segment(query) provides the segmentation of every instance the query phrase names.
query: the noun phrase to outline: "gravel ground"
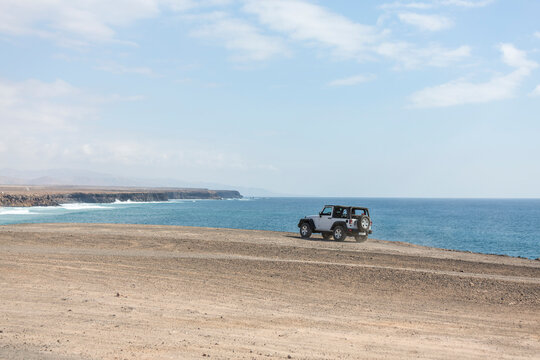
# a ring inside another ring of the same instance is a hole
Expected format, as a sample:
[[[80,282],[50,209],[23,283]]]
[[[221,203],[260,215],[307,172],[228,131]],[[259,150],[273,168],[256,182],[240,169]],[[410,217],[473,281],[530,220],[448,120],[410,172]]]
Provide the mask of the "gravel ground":
[[[0,359],[230,359],[340,359],[379,358],[392,359],[415,358],[446,359],[466,358],[523,359],[537,358],[540,353],[540,261],[436,249],[401,243],[369,239],[366,243],[324,241],[318,235],[306,241],[291,233],[162,226],[82,224],[25,224],[0,227]]]

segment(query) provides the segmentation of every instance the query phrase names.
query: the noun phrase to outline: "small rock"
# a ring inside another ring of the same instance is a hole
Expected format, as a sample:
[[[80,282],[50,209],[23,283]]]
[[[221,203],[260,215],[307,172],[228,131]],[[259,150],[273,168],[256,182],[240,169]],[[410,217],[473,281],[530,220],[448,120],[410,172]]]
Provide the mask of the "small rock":
[[[118,291],[116,294],[116,297],[120,297],[120,295]]]
[[[287,356],[288,359],[292,359],[292,356],[290,355]]]

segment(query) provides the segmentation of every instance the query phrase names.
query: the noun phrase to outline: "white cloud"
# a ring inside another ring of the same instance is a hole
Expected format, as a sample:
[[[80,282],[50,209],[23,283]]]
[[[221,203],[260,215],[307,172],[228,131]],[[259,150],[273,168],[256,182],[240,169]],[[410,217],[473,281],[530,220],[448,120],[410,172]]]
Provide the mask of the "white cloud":
[[[153,139],[133,141],[120,139],[116,140],[95,141],[75,148],[76,156],[91,163],[106,164],[114,164],[144,166],[172,166],[186,168],[202,168],[246,170],[250,167],[239,154],[226,153],[208,146],[199,144],[194,141],[186,141],[178,140],[173,143],[161,140],[157,141]]]
[[[197,8],[226,5],[231,2],[227,0],[204,0],[200,1],[190,0],[91,0],[82,1],[61,0],[0,0],[0,32],[15,35],[32,35],[52,39],[61,45],[78,47],[97,42],[120,42],[126,44],[134,44],[116,39],[117,28],[126,27],[139,20],[156,17],[168,10],[177,12]]]
[[[146,99],[146,97],[142,95],[132,95],[128,96],[117,94],[109,94],[111,95],[103,96],[96,96],[92,98],[96,104],[112,103],[131,102],[136,102],[141,101]]]
[[[109,41],[114,39],[115,33],[114,27],[128,25],[132,22],[137,20],[156,16],[159,12],[159,5],[157,1],[145,0],[121,0],[117,1],[91,0],[83,2],[66,0],[48,1],[22,0],[13,1],[7,0],[0,0],[1,11],[0,16],[0,31],[6,33],[17,35],[24,35],[28,34],[54,38],[58,40],[66,37],[86,41]]]
[[[110,62],[110,63],[103,64],[95,67],[95,69],[113,73],[116,74],[135,74],[153,77],[158,76],[151,68],[145,67],[131,67],[118,64]]]
[[[430,9],[443,6],[455,6],[460,7],[471,8],[484,7],[492,3],[495,0],[480,0],[476,1],[470,0],[431,0],[433,1],[417,2],[401,2],[399,1],[391,3],[387,3],[380,6],[381,9],[388,10],[396,9],[400,8],[419,9]]]
[[[495,0],[479,0],[475,1],[471,0],[444,0],[440,1],[441,6],[442,5],[451,6],[455,6],[471,8],[480,7],[484,7],[491,4]]]
[[[431,44],[424,48],[405,42],[393,42],[385,39],[389,36],[387,32],[378,30],[374,27],[356,23],[343,16],[334,13],[320,6],[298,0],[287,1],[281,0],[262,0],[258,1],[248,0],[244,8],[247,12],[257,15],[261,23],[276,31],[284,33],[291,39],[333,50],[334,55],[361,60],[372,59],[378,56],[388,57],[400,63],[400,67],[407,68],[412,68],[424,65],[442,67],[464,59],[470,55],[470,47],[462,46],[455,49],[448,49],[436,44]]]
[[[444,66],[468,56],[468,48],[446,49],[441,46],[431,44],[426,48],[388,39],[390,31],[359,23],[316,4],[301,0],[245,0],[240,10],[256,16],[260,24],[266,26],[264,30],[242,18],[217,12],[207,12],[209,7],[224,6],[234,4],[234,0],[120,0],[116,1],[98,0],[77,1],[65,0],[38,1],[34,0],[0,0],[0,32],[16,35],[31,35],[53,40],[62,45],[72,47],[83,47],[93,43],[113,42],[130,45],[135,43],[118,39],[117,31],[143,19],[155,18],[166,13],[193,10],[204,10],[200,12],[191,12],[190,16],[183,14],[182,19],[194,19],[200,21],[190,34],[216,40],[233,53],[233,59],[240,61],[259,61],[278,56],[289,55],[286,39],[298,41],[308,46],[315,46],[327,50],[337,57],[363,60],[386,56],[397,60],[406,68],[422,65]],[[148,76],[157,76],[150,68],[125,66],[112,63],[98,64],[98,69],[120,74],[138,74]],[[419,25],[432,29],[448,26],[448,21],[441,17],[417,19]],[[408,2],[408,8],[422,8],[423,2],[414,3]],[[284,34],[287,39],[269,34],[268,30]],[[416,20],[404,16],[409,22]]]
[[[434,3],[412,2],[394,2],[392,3],[388,3],[382,4],[382,5],[378,7],[384,10],[390,10],[399,8],[420,9],[430,9],[434,7]]]
[[[367,46],[375,42],[380,36],[375,28],[354,22],[345,17],[330,11],[322,7],[307,2],[294,0],[290,1],[282,0],[260,0],[256,1],[248,0],[243,10],[258,16],[260,22],[273,30],[284,33],[294,40],[303,41],[333,49],[336,55],[347,57],[365,57],[367,52]]]
[[[0,79],[0,125],[1,131],[0,136],[13,139],[23,135],[34,136],[47,138],[48,134],[63,136],[77,131],[82,127],[93,122],[98,116],[101,107],[107,104],[138,101],[144,99],[141,95],[127,96],[116,94],[101,95],[87,92],[59,79],[51,82],[45,82],[33,79],[17,82],[8,81]]]
[[[369,74],[367,75],[360,75],[339,79],[337,79],[332,81],[327,85],[332,86],[349,86],[356,85],[362,83],[371,81],[375,79],[375,75]]]
[[[500,49],[503,54],[503,62],[512,67],[519,68],[527,69],[531,70],[539,66],[537,63],[531,60],[527,59],[527,56],[525,52],[517,49],[511,44],[500,44]]]
[[[512,44],[500,44],[500,50],[502,53],[502,61],[511,66],[517,69],[507,75],[496,76],[487,82],[481,83],[474,83],[461,79],[456,80],[440,85],[424,89],[413,94],[410,98],[412,107],[422,108],[437,107],[444,107],[467,104],[478,103],[483,103],[511,98],[515,96],[517,91],[522,83],[539,64],[527,59],[525,53],[517,49]]]
[[[536,97],[540,97],[540,85],[538,85],[533,91],[531,94],[531,96]]]
[[[535,32],[534,35],[535,37],[540,39],[540,30],[539,32]]]
[[[398,14],[399,19],[403,22],[410,25],[417,27],[422,30],[433,31],[437,31],[449,28],[454,24],[450,19],[439,15],[429,15],[413,13],[407,12]]]
[[[407,69],[416,68],[426,65],[436,67],[445,67],[453,63],[461,61],[470,56],[471,50],[470,46],[461,46],[455,49],[448,49],[436,44],[431,44],[426,47],[418,47],[406,42],[383,42],[373,50],[378,54],[393,59],[402,67]]]
[[[79,101],[80,90],[61,80],[48,83],[37,80],[29,80],[21,82],[12,82],[0,80],[0,122],[3,126],[3,130],[10,129],[28,127],[32,130],[38,129],[42,130],[65,129],[72,128],[72,120],[78,120],[90,114],[90,109]]]
[[[260,30],[245,21],[236,18],[232,18],[225,14],[221,13],[215,13],[202,18],[207,23],[201,26],[196,30],[192,32],[192,36],[204,37],[212,39],[217,39],[224,43],[224,46],[236,53],[232,60],[243,61],[261,61],[279,55],[283,55],[288,53],[287,48],[281,39],[275,37],[262,34]]]
[[[38,166],[48,159],[60,155],[64,152],[62,144],[69,143],[81,124],[95,119],[96,110],[87,100],[85,94],[81,90],[62,80],[57,80],[50,82],[44,82],[32,79],[19,82],[13,82],[0,79],[0,141],[9,150],[5,156],[0,157],[0,163],[16,165],[24,162],[28,159],[32,159],[32,164]]]
[[[514,96],[515,91],[522,81],[523,75],[522,71],[518,70],[508,75],[496,77],[485,83],[474,83],[468,82],[462,79],[422,90],[412,95],[411,98],[412,106],[420,108],[437,107],[444,107],[467,104],[478,103],[483,103],[510,98]]]
[[[79,167],[94,164],[98,166],[137,166],[191,169],[233,169],[247,171],[254,169],[263,170],[264,164],[253,164],[244,160],[242,155],[217,149],[214,143],[204,143],[194,140],[183,140],[148,139],[130,135],[128,127],[121,133],[111,133],[95,126],[103,107],[106,104],[140,100],[140,96],[128,97],[115,94],[105,96],[88,93],[62,80],[47,82],[32,79],[19,82],[0,80],[0,165],[18,167],[22,163],[26,167]]]

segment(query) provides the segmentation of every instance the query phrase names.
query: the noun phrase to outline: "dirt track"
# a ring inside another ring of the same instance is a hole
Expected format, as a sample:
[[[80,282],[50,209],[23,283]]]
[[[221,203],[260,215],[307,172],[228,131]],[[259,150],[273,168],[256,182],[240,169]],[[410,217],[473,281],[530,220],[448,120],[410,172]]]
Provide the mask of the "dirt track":
[[[540,261],[440,250],[406,244],[371,240],[364,243],[303,240],[290,233],[134,225],[82,225],[53,224],[0,226],[0,359],[198,359],[210,357],[216,359],[286,359],[431,358],[440,359],[477,358],[540,358]]]

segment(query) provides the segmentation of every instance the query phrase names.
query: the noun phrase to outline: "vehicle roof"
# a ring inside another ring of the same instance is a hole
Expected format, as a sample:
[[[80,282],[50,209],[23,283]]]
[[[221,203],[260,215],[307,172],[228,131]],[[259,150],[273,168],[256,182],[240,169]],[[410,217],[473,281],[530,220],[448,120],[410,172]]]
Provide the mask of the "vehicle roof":
[[[351,208],[355,209],[368,210],[368,208],[364,207],[354,206],[338,205],[325,205],[325,207],[328,206],[338,207]]]

